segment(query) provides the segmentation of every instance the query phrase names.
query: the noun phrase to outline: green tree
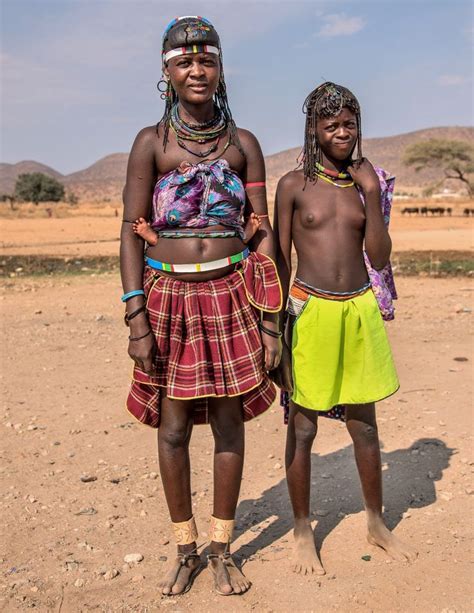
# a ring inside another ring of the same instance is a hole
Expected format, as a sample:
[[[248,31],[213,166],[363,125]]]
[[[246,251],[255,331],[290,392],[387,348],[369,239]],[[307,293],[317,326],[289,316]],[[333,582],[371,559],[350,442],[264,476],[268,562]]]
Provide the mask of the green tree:
[[[63,199],[65,192],[64,186],[55,179],[39,172],[19,174],[15,187],[15,197],[20,200],[34,202],[36,205],[40,202],[58,202]]]
[[[474,147],[470,144],[463,141],[435,139],[428,139],[428,140],[415,143],[407,147],[403,159],[404,164],[408,166],[413,166],[417,172],[427,166],[438,168],[444,176],[441,183],[448,179],[456,179],[461,181],[465,184],[469,197],[472,198],[474,194],[474,182],[468,175],[474,173]]]

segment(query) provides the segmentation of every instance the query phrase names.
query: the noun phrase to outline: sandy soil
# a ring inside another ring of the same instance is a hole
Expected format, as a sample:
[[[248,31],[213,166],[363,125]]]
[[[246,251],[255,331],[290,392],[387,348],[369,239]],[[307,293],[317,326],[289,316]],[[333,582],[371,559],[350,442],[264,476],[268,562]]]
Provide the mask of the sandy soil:
[[[322,421],[313,456],[313,503],[316,539],[328,574],[321,578],[305,578],[291,573],[291,517],[282,465],[285,431],[278,406],[247,425],[247,455],[233,549],[245,563],[244,571],[254,585],[244,596],[225,598],[214,594],[209,570],[202,571],[188,595],[162,599],[154,586],[174,550],[156,458],[156,433],[134,421],[123,409],[131,366],[126,353],[126,330],[121,322],[119,275],[111,275],[8,280],[2,285],[0,299],[3,326],[0,501],[1,516],[0,605],[5,612],[34,608],[41,611],[222,611],[328,611],[455,612],[472,611],[471,567],[473,474],[472,441],[472,283],[465,279],[399,279],[398,319],[388,325],[402,384],[400,392],[377,407],[383,451],[386,516],[389,526],[419,550],[419,558],[411,565],[392,562],[365,541],[364,513],[348,436],[343,424]],[[195,515],[205,545],[212,497],[212,440],[209,429],[201,426],[194,431],[191,445]],[[140,553],[144,559],[135,566],[123,563],[125,554]],[[80,480],[85,475],[96,479],[86,483]]]
[[[118,204],[105,207],[83,206],[71,209],[61,208],[60,213],[68,216],[46,218],[46,205],[40,205],[37,209],[30,205],[24,205],[30,213],[29,217],[18,218],[22,210],[17,211],[15,215],[4,206],[0,211],[0,255],[32,255],[36,254],[65,256],[117,255],[119,249],[120,217],[115,217],[115,210],[121,216],[121,210]],[[395,205],[391,223],[391,232],[395,251],[423,250],[427,251],[452,250],[468,251],[474,248],[474,219],[462,215],[463,205],[457,205],[452,217],[444,216],[426,217],[402,215],[400,211],[406,203]],[[452,203],[435,202],[436,206],[446,205],[453,206]]]

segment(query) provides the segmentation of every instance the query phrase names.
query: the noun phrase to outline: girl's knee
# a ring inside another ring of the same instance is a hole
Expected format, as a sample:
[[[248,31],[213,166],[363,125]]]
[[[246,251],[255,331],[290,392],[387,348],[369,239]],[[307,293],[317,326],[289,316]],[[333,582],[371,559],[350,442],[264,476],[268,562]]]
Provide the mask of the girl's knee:
[[[298,419],[298,415],[294,420],[293,425],[294,434],[297,445],[305,446],[312,445],[317,433],[317,420],[311,420],[304,418]]]
[[[354,442],[359,442],[368,445],[379,444],[378,429],[376,423],[355,422],[353,419],[350,424],[348,421],[347,426],[348,430]]]

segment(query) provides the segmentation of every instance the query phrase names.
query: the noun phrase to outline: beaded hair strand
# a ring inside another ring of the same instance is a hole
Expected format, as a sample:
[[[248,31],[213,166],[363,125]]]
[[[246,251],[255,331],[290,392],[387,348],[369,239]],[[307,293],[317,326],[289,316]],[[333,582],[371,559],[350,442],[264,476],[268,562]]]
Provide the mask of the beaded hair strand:
[[[329,118],[336,117],[345,106],[356,116],[357,130],[357,159],[362,159],[361,122],[360,106],[356,97],[346,88],[331,82],[325,82],[319,86],[308,95],[303,104],[303,111],[306,115],[303,152],[303,173],[306,181],[317,182],[316,163],[322,164],[322,152],[317,137],[316,127],[318,118]]]
[[[222,50],[219,43],[219,51],[220,73],[219,82],[214,97],[216,106],[219,108],[223,115],[227,124],[229,132],[229,144],[235,145],[241,154],[245,157],[245,154],[241,145],[237,132],[237,128],[230,109],[227,96],[227,92],[224,75]],[[167,88],[163,95],[165,102],[165,109],[162,117],[156,126],[156,132],[158,133],[161,124],[164,130],[163,141],[164,152],[166,150],[166,146],[168,142],[171,119],[171,109],[178,101],[178,97],[176,92],[173,87],[170,79],[167,80]],[[173,25],[173,27],[187,26],[187,22],[183,20]],[[212,25],[206,20],[205,22],[214,29]],[[169,30],[165,33],[164,42]]]

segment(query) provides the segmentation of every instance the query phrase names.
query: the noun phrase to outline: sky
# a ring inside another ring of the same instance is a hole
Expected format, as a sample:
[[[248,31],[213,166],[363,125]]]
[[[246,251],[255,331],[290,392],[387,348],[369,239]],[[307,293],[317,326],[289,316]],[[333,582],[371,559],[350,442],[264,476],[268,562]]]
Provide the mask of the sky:
[[[65,174],[85,168],[107,154],[129,151],[136,133],[144,126],[156,124],[164,109],[155,85],[161,76],[160,54],[163,29],[177,15],[202,15],[211,19],[221,38],[230,106],[237,124],[255,133],[266,155],[302,144],[304,123],[301,107],[306,95],[325,79],[350,87],[361,103],[363,136],[370,137],[388,136],[434,126],[473,125],[473,6],[470,0],[217,0],[209,1],[159,0],[1,0],[1,123],[0,162],[14,163],[23,160],[37,160]]]

